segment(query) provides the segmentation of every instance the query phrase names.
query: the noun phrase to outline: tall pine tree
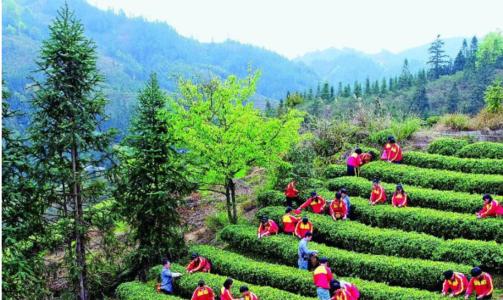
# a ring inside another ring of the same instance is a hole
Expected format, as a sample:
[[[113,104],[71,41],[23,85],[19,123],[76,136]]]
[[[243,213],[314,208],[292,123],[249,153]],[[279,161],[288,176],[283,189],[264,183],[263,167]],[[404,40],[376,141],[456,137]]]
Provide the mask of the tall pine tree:
[[[449,92],[448,96],[448,100],[447,109],[449,113],[453,113],[457,112],[458,108],[458,104],[460,100],[460,97],[458,88],[456,83],[455,82],[452,86],[451,90]]]
[[[89,39],[85,37],[83,25],[75,17],[66,5],[58,11],[58,15],[49,28],[49,38],[43,42],[37,65],[41,80],[34,83],[37,88],[32,102],[33,110],[32,123],[29,130],[36,159],[32,162],[37,166],[37,183],[47,191],[45,196],[50,205],[59,208],[61,220],[68,224],[67,228],[70,233],[67,237],[68,246],[66,255],[72,261],[69,265],[77,298],[83,300],[87,300],[89,296],[87,282],[86,247],[85,243],[89,225],[84,220],[84,203],[91,204],[103,195],[102,182],[96,179],[102,175],[103,165],[113,133],[112,131],[102,132],[100,127],[105,117],[105,107],[106,101],[99,87],[102,82],[102,77],[99,73],[96,64],[97,56],[95,44]]]
[[[428,50],[430,57],[427,63],[431,66],[429,70],[429,74],[431,78],[436,79],[442,75],[446,74],[446,68],[448,64],[449,60],[448,56],[445,54],[445,50],[443,49],[444,41],[440,39],[440,35],[437,35],[436,39],[431,45]]]
[[[466,56],[468,52],[468,48],[466,39],[463,39],[463,41],[462,46],[455,59],[453,65],[453,73],[460,71],[461,71],[465,68],[466,62],[467,57]]]
[[[398,79],[398,88],[401,89],[410,87],[412,84],[412,77],[413,77],[409,69],[408,59],[405,59],[403,64],[401,73],[399,78]]]

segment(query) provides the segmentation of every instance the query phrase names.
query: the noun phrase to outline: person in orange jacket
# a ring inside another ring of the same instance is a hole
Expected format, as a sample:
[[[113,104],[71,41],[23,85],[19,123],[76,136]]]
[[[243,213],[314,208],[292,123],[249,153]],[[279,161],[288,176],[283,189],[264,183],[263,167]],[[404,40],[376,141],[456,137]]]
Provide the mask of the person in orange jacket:
[[[284,214],[282,218],[283,228],[283,232],[284,232],[288,234],[293,234],[295,230],[296,225],[299,221],[299,218],[295,217],[290,213],[294,210],[291,207],[287,207],[285,211],[285,216]]]
[[[380,184],[380,183],[379,179],[374,179],[370,197],[369,202],[372,205],[380,204],[381,203],[385,203],[386,199],[386,194],[384,189]]]
[[[332,296],[331,300],[358,300],[360,296],[359,290],[356,287],[356,286],[348,282],[340,281],[334,279],[330,283],[330,288]]]
[[[319,214],[323,214],[324,212],[326,202],[324,198],[320,196],[314,191],[312,192],[311,193],[311,197],[309,198],[298,208],[295,211],[296,214],[300,214],[301,210],[310,207],[313,213]]]
[[[271,220],[266,216],[262,216],[261,219],[260,224],[258,228],[258,237],[259,239],[267,236],[276,234],[279,232],[279,228],[277,224],[272,220]]]
[[[295,187],[296,182],[295,181],[291,181],[287,186],[284,193],[286,198],[286,205],[289,207],[293,207],[295,202],[296,205],[298,205],[299,199],[299,192]]]
[[[294,233],[295,235],[301,239],[304,238],[306,233],[309,232],[313,233],[314,228],[312,223],[309,221],[307,217],[303,217],[302,220],[303,221],[298,222],[295,228]]]
[[[193,292],[191,300],[215,300],[215,295],[213,291],[209,286],[205,285],[205,284],[204,280],[200,280],[198,283],[198,287]]]
[[[471,270],[472,277],[468,284],[467,291],[466,289],[465,299],[469,298],[473,291],[475,291],[476,299],[491,299],[493,291],[493,284],[492,277],[487,273],[482,271],[479,267],[476,267]]]
[[[322,257],[319,261],[320,265],[314,270],[313,275],[313,280],[315,285],[317,289],[317,295],[320,300],[330,300],[330,283],[333,279],[333,275],[330,268],[328,266],[328,260],[326,257]]]
[[[494,217],[503,216],[503,206],[502,206],[495,200],[493,200],[492,196],[488,194],[484,194],[483,197],[484,205],[482,209],[477,213],[477,218],[481,218]]]
[[[454,297],[460,295],[466,291],[468,285],[468,281],[466,277],[463,273],[455,272],[451,270],[447,270],[447,271],[443,273],[445,279],[443,283],[442,294],[443,296],[447,296]]]
[[[401,147],[397,144],[394,137],[393,136],[389,136],[387,140],[388,141],[384,147],[383,152],[381,159],[389,162],[396,163],[401,163],[403,156]]]
[[[399,184],[396,186],[396,190],[394,193],[392,197],[392,203],[393,207],[406,207],[408,202],[408,197],[401,184]]]
[[[259,299],[255,294],[250,291],[248,287],[244,285],[240,287],[240,292],[242,296],[242,298],[240,299],[247,300],[259,300]]]
[[[340,219],[345,220],[347,217],[347,208],[345,203],[342,198],[341,192],[337,192],[334,199],[329,206],[330,214],[334,220],[338,220]]]
[[[350,176],[359,176],[359,169],[363,164],[362,157],[362,151],[360,148],[356,148],[354,152],[347,158],[347,175]]]
[[[208,259],[205,258],[201,256],[197,253],[192,253],[191,258],[192,259],[188,266],[187,265],[186,269],[189,274],[191,273],[200,272],[210,272],[211,270],[211,264]]]

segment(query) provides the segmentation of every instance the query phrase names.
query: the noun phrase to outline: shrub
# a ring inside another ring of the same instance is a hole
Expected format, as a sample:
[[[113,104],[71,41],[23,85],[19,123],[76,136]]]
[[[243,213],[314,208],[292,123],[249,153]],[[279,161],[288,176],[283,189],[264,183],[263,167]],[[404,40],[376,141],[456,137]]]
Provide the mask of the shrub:
[[[206,284],[212,288],[216,295],[220,295],[221,288],[224,282],[229,276],[222,276],[214,274],[197,272],[199,273],[189,274],[185,273],[185,269],[179,265],[173,264],[172,267],[173,271],[184,273],[183,276],[175,281],[175,290],[179,292],[184,297],[187,299],[191,298],[193,292],[197,286],[199,280],[204,280]],[[317,298],[303,296],[266,286],[259,286],[240,281],[233,278],[234,282],[231,290],[233,295],[240,295],[239,290],[239,286],[246,285],[262,300],[275,300],[282,299],[303,300],[307,299],[310,300],[314,300]],[[150,272],[151,276],[156,276],[160,273],[162,266],[153,267]],[[261,276],[261,274],[257,274],[257,276]]]
[[[390,229],[375,228],[353,221],[343,221],[335,222],[328,216],[308,213],[309,218],[316,229],[314,239],[318,242],[323,242],[341,248],[359,252],[377,254],[442,261],[449,261],[471,265],[482,265],[489,268],[503,268],[503,248],[495,242],[473,241],[463,239],[455,240],[445,240],[426,234]],[[281,218],[284,213],[284,207],[269,207],[259,211],[256,215],[266,215],[281,224]]]
[[[470,117],[466,115],[460,114],[447,114],[443,116],[440,118],[439,123],[447,127],[448,128],[455,130],[460,130],[460,131],[469,129]]]
[[[409,118],[401,122],[396,121],[392,123],[391,130],[398,142],[402,141],[402,142],[411,138],[414,133],[418,131],[421,127],[421,119],[417,118]],[[383,145],[386,141],[382,143]]]
[[[137,281],[121,283],[116,290],[116,295],[118,299],[123,300],[146,300],[144,299],[153,300],[181,300],[184,299],[176,296],[160,294],[155,289],[154,283],[148,284]]]
[[[446,269],[451,269],[466,273],[471,269],[467,266],[458,264],[406,258],[402,258],[380,255],[363,254],[335,248],[311,242],[308,248],[318,250],[320,255],[328,258],[331,268],[339,275],[359,277],[363,279],[368,279],[406,287],[414,287],[432,290],[439,290],[443,280],[442,274]],[[249,252],[259,255],[267,253],[268,257],[277,259],[283,263],[293,266],[297,264],[297,251],[298,239],[292,236],[280,235],[258,240],[256,236],[256,228],[249,226],[228,226],[220,232],[221,239],[230,244],[232,248],[240,251]]]
[[[310,272],[292,267],[285,266],[256,261],[244,256],[231,252],[205,245],[193,246],[191,250],[211,259],[213,264],[212,270],[219,274],[223,274],[260,285],[268,285],[273,287],[308,296],[316,297],[316,291],[313,287],[312,276]],[[341,279],[356,284],[360,290],[362,299],[434,299],[440,299],[440,295],[435,293],[410,288],[392,287],[385,284],[368,281],[357,278],[339,278]]]
[[[409,198],[408,205],[436,209],[446,211],[450,211],[464,213],[474,213],[481,209],[483,203],[480,195],[461,192],[443,191],[431,189],[412,186],[404,186]],[[328,182],[328,189],[332,191],[337,191],[343,187],[347,188],[350,195],[368,198],[372,187],[372,182],[365,178],[348,176],[333,179]],[[397,185],[381,182],[387,194],[389,200]]]
[[[426,119],[426,124],[430,127],[434,126],[435,125],[440,121],[441,117],[439,116],[431,116]]]
[[[489,129],[492,130],[503,129],[503,113],[501,112],[494,113],[490,112],[486,109],[482,109],[471,121],[471,126],[475,129],[481,130],[485,130]]]
[[[465,146],[468,145],[468,141],[461,139],[445,138],[435,139],[432,143],[430,143],[427,150],[428,152],[433,154],[448,155],[455,155],[457,151],[458,151]]]
[[[375,145],[383,145],[387,142],[387,138],[392,135],[394,135],[391,129],[384,129],[386,130],[381,130],[370,134],[369,139],[370,142]]]
[[[503,143],[483,142],[475,142],[477,143],[470,144],[463,147],[458,151],[456,155],[460,157],[471,158],[480,158],[499,159],[503,159]]]
[[[331,165],[329,166],[328,166],[325,172],[325,176],[328,178],[334,178],[344,176],[348,175],[347,174],[347,167],[344,165]]]
[[[435,169],[456,171],[468,173],[493,174],[503,174],[503,160],[485,159],[463,158],[445,156],[412,151],[410,152],[405,152],[403,156],[403,163],[409,165],[418,166],[418,167]]]
[[[490,175],[468,174],[452,171],[428,169],[405,165],[393,164],[385,162],[373,162],[362,166],[360,175],[368,179],[379,178],[384,181],[396,183],[408,184],[413,185],[436,189],[447,190],[452,190],[473,193],[487,193],[503,195],[503,175]]]

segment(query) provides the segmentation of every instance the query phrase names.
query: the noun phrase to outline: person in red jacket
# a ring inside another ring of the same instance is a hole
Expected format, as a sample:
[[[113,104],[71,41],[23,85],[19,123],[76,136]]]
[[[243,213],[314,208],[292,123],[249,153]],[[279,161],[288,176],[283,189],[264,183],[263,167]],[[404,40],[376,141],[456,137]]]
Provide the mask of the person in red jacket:
[[[289,207],[293,207],[294,205],[293,206],[294,202],[297,206],[298,205],[299,199],[299,192],[295,187],[296,182],[295,181],[291,181],[287,186],[285,190],[286,204]]]
[[[362,165],[366,164],[370,162],[371,162],[374,157],[374,154],[371,152],[367,152],[369,153],[362,153],[360,157],[362,162]]]
[[[261,219],[260,224],[258,228],[258,237],[259,239],[267,236],[276,234],[279,232],[279,228],[277,224],[272,220],[265,216],[264,215]]]
[[[227,278],[224,282],[223,286],[221,289],[221,291],[220,300],[240,300],[237,298],[235,298],[232,296],[231,289],[233,282],[234,281],[230,278]]]
[[[241,286],[240,288],[240,292],[242,296],[241,300],[242,299],[245,300],[259,300],[259,299],[255,294],[251,292],[247,286]]]
[[[314,283],[317,288],[317,295],[320,300],[330,300],[330,283],[333,279],[333,275],[330,268],[328,266],[328,260],[326,257],[322,257],[319,261],[320,265],[314,270],[313,275],[313,279]]]
[[[388,140],[387,144],[384,146],[383,153],[381,157],[382,160],[385,160],[389,162],[396,163],[401,163],[403,156],[401,148],[396,142],[394,137],[393,136],[389,136],[387,140]]]
[[[392,203],[393,207],[407,207],[408,197],[401,184],[399,184],[396,186],[396,190],[394,193],[392,197]]]
[[[347,159],[347,175],[350,176],[359,176],[359,169],[363,163],[361,156],[362,156],[362,151],[360,148],[356,148],[354,152]]]
[[[492,277],[487,273],[482,271],[479,267],[476,267],[471,270],[472,277],[468,284],[467,290],[465,296],[467,300],[475,289],[476,299],[491,299],[493,291],[493,284]]]
[[[299,221],[299,218],[295,217],[290,213],[294,210],[290,207],[287,207],[285,211],[285,216],[284,214],[282,218],[283,228],[283,232],[290,234],[293,234],[295,230],[296,225]]]
[[[358,300],[360,296],[359,290],[358,290],[356,286],[348,282],[340,281],[336,280],[332,280],[330,283],[332,297],[331,300]]]
[[[477,213],[477,218],[481,218],[494,217],[503,216],[503,206],[502,206],[495,200],[493,200],[492,196],[486,193],[483,197],[484,205],[482,209]]]
[[[294,233],[295,235],[301,239],[304,238],[306,233],[309,232],[313,233],[314,228],[312,223],[309,221],[307,217],[303,217],[302,220],[303,221],[298,222],[295,228]]]
[[[466,277],[463,273],[455,272],[451,270],[447,270],[447,271],[443,273],[445,279],[443,283],[442,295],[445,296],[449,295],[450,297],[454,297],[460,295],[466,291],[468,285],[468,281]]]
[[[215,300],[215,295],[213,291],[209,286],[205,285],[205,284],[204,280],[200,280],[198,283],[198,287],[194,290],[191,300]]]
[[[315,191],[311,192],[311,197],[309,198],[298,208],[295,211],[296,214],[300,214],[301,210],[310,207],[313,213],[319,214],[323,214],[324,212],[326,202],[324,198],[316,194],[318,193],[314,192]]]
[[[386,199],[386,194],[384,188],[378,183],[380,183],[379,179],[374,179],[370,197],[369,202],[371,205],[375,205],[381,203],[385,203]]]
[[[330,214],[334,220],[338,220],[341,219],[345,220],[347,217],[347,208],[345,203],[342,198],[341,192],[337,192],[334,199],[329,206]]]
[[[186,269],[188,273],[203,272],[210,272],[211,270],[211,263],[205,258],[201,256],[197,253],[192,253],[191,258],[192,259],[188,266],[187,265]]]

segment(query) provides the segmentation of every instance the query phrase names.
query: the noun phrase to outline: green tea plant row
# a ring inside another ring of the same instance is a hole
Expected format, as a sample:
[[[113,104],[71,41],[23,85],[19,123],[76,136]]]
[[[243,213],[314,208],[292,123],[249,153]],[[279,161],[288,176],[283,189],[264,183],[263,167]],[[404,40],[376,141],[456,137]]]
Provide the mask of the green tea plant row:
[[[339,275],[354,277],[388,283],[393,286],[412,287],[431,290],[438,290],[442,282],[442,274],[447,268],[467,273],[471,267],[459,264],[416,259],[358,253],[340,249],[312,242],[309,246],[310,249],[318,250],[320,255],[327,257],[334,272]],[[292,236],[283,235],[273,236],[258,240],[256,236],[256,228],[250,226],[232,225],[224,228],[220,234],[220,238],[229,244],[232,248],[245,253],[253,253],[259,255],[266,255],[272,259],[276,259],[285,264],[295,266],[297,262],[297,255],[298,239]]]
[[[200,280],[204,280],[206,284],[212,288],[217,295],[219,295],[224,282],[229,276],[224,276],[208,273],[200,273],[200,272],[192,274],[185,273],[185,268],[176,264],[172,264],[172,271],[183,273],[183,275],[175,281],[175,291],[182,296],[190,299]],[[262,300],[276,300],[280,299],[303,300],[314,300],[317,298],[303,296],[267,286],[256,285],[241,281],[233,278],[233,283],[231,291],[234,296],[240,295],[239,290],[240,286],[246,285]],[[149,273],[149,278],[153,279],[158,277],[162,269],[162,266],[158,266],[151,269]]]
[[[444,191],[405,185],[404,188],[409,197],[408,206],[416,206],[463,213],[474,213],[481,209],[483,204],[482,195],[459,192]],[[359,196],[365,198],[370,196],[372,186],[372,182],[366,178],[350,176],[345,176],[329,180],[327,186],[330,191],[337,191],[344,187],[346,188],[351,196]],[[381,184],[384,188],[389,199],[390,199],[397,185],[381,182]]]
[[[462,158],[419,152],[410,151],[404,153],[402,162],[405,164],[426,168],[435,169],[456,171],[468,173],[491,174],[503,174],[503,160],[491,159]]]
[[[444,190],[452,190],[471,193],[478,193],[482,194],[487,193],[503,195],[503,175],[491,175],[469,174],[459,172],[451,171],[428,169],[405,165],[395,164],[384,162],[372,162],[365,165],[361,168],[360,176],[369,179],[380,178],[381,180],[392,183],[398,183],[414,185],[429,188]]]
[[[151,282],[151,284],[148,284],[136,281],[120,284],[116,290],[116,295],[118,299],[123,300],[181,300],[185,299],[177,296],[167,295],[162,294],[158,293],[155,289],[154,282]]]
[[[421,232],[435,236],[448,239],[463,238],[477,240],[481,240],[503,242],[503,219],[499,218],[477,219],[475,214],[465,214],[418,207],[396,208],[389,205],[379,205],[373,206],[369,205],[367,199],[356,197],[351,197],[351,218],[357,220],[362,223],[376,227],[402,229],[400,230]],[[284,195],[278,191],[264,191],[258,195],[257,199],[261,207],[282,205],[284,201]],[[330,192],[325,190],[318,190],[318,193],[329,200],[334,198],[334,192]]]
[[[322,242],[336,247],[358,252],[413,258],[417,258],[438,261],[448,261],[470,265],[481,265],[493,269],[503,269],[503,247],[495,242],[487,242],[461,239],[451,240],[445,240],[426,234],[390,229],[377,228],[368,226],[355,221],[333,221],[329,216],[307,213],[315,228],[313,239],[318,242]],[[284,207],[269,207],[260,210],[256,216],[267,216],[281,224],[281,218],[284,213]]]
[[[503,143],[485,142],[478,142],[470,144],[465,140],[448,138],[442,138],[434,141],[429,145],[428,150],[429,153],[448,155],[452,155],[460,157],[471,158],[480,158],[499,159],[503,159]]]
[[[211,246],[203,245],[191,246],[191,251],[196,252],[208,258],[212,261],[212,271],[250,282],[255,284],[266,285],[292,292],[308,296],[316,297],[316,291],[313,284],[311,272],[291,267],[257,261],[236,253],[219,249]],[[440,299],[440,294],[430,292],[411,288],[392,287],[385,284],[368,281],[357,278],[337,278],[355,284],[359,288],[361,295],[361,299],[383,300],[394,299]]]

